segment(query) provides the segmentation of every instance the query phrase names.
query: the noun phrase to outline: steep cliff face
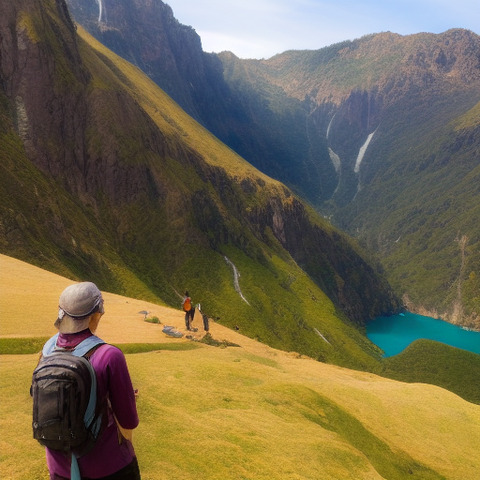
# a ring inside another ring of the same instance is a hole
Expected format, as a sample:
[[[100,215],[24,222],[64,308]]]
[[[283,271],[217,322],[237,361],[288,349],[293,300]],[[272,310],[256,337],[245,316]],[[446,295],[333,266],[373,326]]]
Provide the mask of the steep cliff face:
[[[171,8],[160,1],[152,2],[145,0],[102,0],[102,15],[99,15],[99,4],[94,0],[67,0],[72,16],[96,38],[119,55],[138,66],[176,101],[187,112],[240,155],[268,175],[278,179],[302,193],[308,191],[308,198],[322,199],[329,195],[333,190],[316,158],[325,154],[322,141],[318,142],[313,138],[309,146],[309,133],[305,129],[305,108],[302,102],[291,97],[281,111],[271,107],[272,85],[261,80],[255,83],[255,87],[266,87],[259,91],[244,82],[241,77],[247,71],[240,60],[231,54],[225,53],[235,62],[231,68],[222,62],[222,56],[204,53],[201,47],[201,40],[192,27],[183,26],[174,18]],[[231,83],[225,70],[241,70],[240,81],[236,77]],[[284,95],[282,88],[276,86],[273,95]],[[327,153],[325,163],[330,167]],[[310,152],[316,157],[313,162]]]
[[[5,32],[2,48],[2,80],[5,94],[9,98],[16,129],[22,140],[28,156],[42,172],[56,180],[85,203],[94,205],[99,191],[112,198],[117,205],[130,200],[139,192],[148,192],[150,186],[147,170],[130,156],[127,168],[119,168],[119,157],[128,157],[120,151],[132,142],[139,145],[145,142],[162,153],[162,135],[131,97],[122,91],[91,92],[92,77],[81,57],[78,38],[64,1],[59,0],[42,7],[41,2],[17,2],[15,7],[17,18],[16,24],[5,14],[1,32]],[[112,118],[120,125],[131,125],[120,139],[112,137]],[[95,137],[102,142],[101,148],[94,148]]]
[[[337,231],[314,221],[305,206],[295,198],[291,198],[287,204],[281,203],[275,198],[269,201],[265,209],[250,212],[250,218],[253,225],[257,225],[259,232],[272,231],[276,239],[289,253],[293,258],[321,287],[347,315],[359,324],[363,324],[365,318],[373,319],[378,311],[392,311],[392,305],[400,306],[392,292],[380,296],[375,292],[388,292],[387,285],[380,272],[359,255],[351,255],[353,244]],[[365,289],[365,280],[370,287]],[[263,239],[268,242],[265,232]]]
[[[103,0],[99,3],[95,0],[67,0],[68,6],[75,20],[86,28],[89,32],[110,49],[140,68],[190,114],[205,125],[209,124],[209,111],[216,111],[229,94],[228,86],[222,80],[221,65],[216,57],[203,52],[200,38],[192,27],[180,24],[174,17],[171,7],[161,1],[139,0]]]
[[[101,46],[80,28],[77,33],[63,1],[26,0],[2,6],[1,27],[1,120],[0,244],[2,251],[75,278],[96,280],[102,288],[178,305],[177,293],[188,285],[207,308],[227,324],[240,326],[244,332],[281,348],[294,349],[332,362],[367,366],[373,357],[360,332],[350,324],[398,307],[398,303],[388,286],[350,244],[349,240],[312,213],[282,185],[260,173],[196,123],[142,73]],[[240,271],[247,303],[235,290],[230,264]],[[314,327],[330,338],[330,344],[315,335]],[[341,345],[347,342],[356,353],[352,354]]]
[[[392,151],[402,145],[411,146],[424,139],[424,135],[442,125],[446,125],[459,114],[466,111],[477,103],[480,82],[478,50],[480,46],[480,38],[472,32],[461,30],[452,30],[439,35],[421,34],[404,37],[389,33],[372,35],[350,42],[345,42],[317,51],[289,51],[267,60],[255,61],[243,61],[226,54],[219,55],[224,64],[225,77],[230,85],[242,83],[244,90],[260,93],[265,102],[285,105],[295,99],[302,104],[304,121],[302,125],[308,134],[304,139],[310,148],[298,151],[298,158],[291,157],[291,161],[301,166],[310,163],[322,168],[312,168],[311,173],[320,188],[314,193],[296,180],[295,185],[314,204],[320,206],[327,201],[337,206],[349,205],[358,192],[380,168],[391,165]],[[287,182],[280,167],[277,174],[269,172],[273,176]],[[290,136],[289,141],[293,143],[297,137]]]
[[[469,31],[453,30],[441,35],[424,34],[408,37],[384,34],[344,49],[342,55],[358,67],[369,64],[371,78],[359,74],[357,81],[362,90],[343,99],[339,93],[336,101],[340,103],[331,117],[327,132],[329,151],[339,166],[338,186],[329,202],[337,224],[360,237],[373,250],[379,252],[390,279],[399,293],[406,294],[411,309],[432,312],[444,319],[471,326],[477,324],[480,305],[474,293],[478,271],[477,225],[478,219],[478,191],[475,185],[478,171],[478,102],[480,98],[480,38]],[[469,255],[463,263],[458,240],[464,236],[469,238]],[[378,58],[395,59],[392,66],[375,67]],[[373,57],[369,51],[374,43],[383,49],[382,57]]]
[[[56,175],[68,168],[78,168],[80,160],[84,155],[82,142],[76,134],[83,131],[86,113],[85,90],[90,77],[80,60],[74,26],[70,19],[64,2],[59,1],[40,11],[40,3],[25,2],[19,1],[14,6],[19,21],[15,24],[10,23],[4,4],[1,21],[2,39],[2,84],[5,94],[12,100],[11,105],[17,129],[23,141],[28,153],[39,167]],[[39,24],[50,41],[44,42],[36,35]],[[61,23],[55,21],[59,16],[65,20]],[[63,53],[56,62],[55,53]],[[35,95],[29,90],[35,85]],[[66,119],[65,112],[72,112]],[[61,160],[60,165],[57,160],[57,154]],[[51,149],[59,149],[53,153]]]
[[[464,30],[452,30],[440,35],[422,34],[406,36],[390,33],[375,34],[315,51],[288,51],[267,60],[240,60],[230,53],[208,55],[202,52],[200,39],[193,29],[177,23],[168,5],[139,0],[103,1],[103,14],[98,16],[98,2],[69,0],[74,17],[107,46],[139,66],[185,109],[224,142],[262,171],[288,185],[316,206],[325,208],[326,201],[335,208],[349,205],[379,168],[370,158],[390,158],[395,142],[412,144],[412,135],[429,127],[426,122],[448,121],[477,102],[479,36]],[[84,4],[91,4],[88,12]]]

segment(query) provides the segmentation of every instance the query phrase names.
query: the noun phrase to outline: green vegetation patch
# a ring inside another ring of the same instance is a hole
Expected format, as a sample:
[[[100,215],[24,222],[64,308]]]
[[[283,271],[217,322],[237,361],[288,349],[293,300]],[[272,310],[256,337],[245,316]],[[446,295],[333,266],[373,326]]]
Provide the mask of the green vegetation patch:
[[[40,353],[45,343],[48,339],[48,337],[33,337],[31,338],[0,338],[0,354],[5,354],[9,355],[16,354],[31,354]]]
[[[145,353],[155,351],[184,351],[193,350],[200,347],[192,342],[184,342],[180,343],[142,343],[120,344],[114,345],[119,348],[125,354]]]
[[[145,322],[149,323],[158,324],[161,322],[157,316],[152,316],[154,317],[149,317],[145,319]]]
[[[480,355],[443,344],[435,341],[422,339],[414,342],[399,354],[385,359],[383,363],[383,369],[380,374],[389,378],[406,382],[425,383],[436,385],[446,389],[473,403],[480,404],[480,390],[477,385],[480,377]]]
[[[200,341],[200,343],[203,343],[211,346],[215,346],[223,348],[230,347],[228,346],[235,347],[239,347],[240,345],[230,342],[226,340],[217,340],[212,337],[211,334],[207,333]]]
[[[33,338],[0,338],[0,354],[14,355],[33,354],[41,352],[44,344],[48,339],[48,337],[35,337]],[[199,348],[199,346],[191,342],[184,342],[180,343],[141,343],[115,344],[124,354],[132,354],[163,350],[174,351],[185,351]]]

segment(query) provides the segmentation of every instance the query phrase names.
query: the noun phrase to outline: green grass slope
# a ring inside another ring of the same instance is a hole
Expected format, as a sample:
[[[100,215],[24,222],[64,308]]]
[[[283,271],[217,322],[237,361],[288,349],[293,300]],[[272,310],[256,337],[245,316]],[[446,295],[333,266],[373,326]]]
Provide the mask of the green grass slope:
[[[422,382],[441,386],[469,401],[480,404],[480,396],[478,382],[480,356],[435,342],[416,342],[398,356],[380,359],[380,350],[371,346],[365,337],[358,337],[358,331],[350,332],[341,328],[334,316],[321,317],[314,330],[301,321],[291,330],[286,321],[288,312],[283,311],[276,314],[284,324],[266,324],[270,329],[259,330],[264,323],[260,318],[250,317],[253,325],[249,331],[236,325],[231,326],[238,330],[225,329],[216,317],[211,318],[211,331],[216,338],[207,344],[217,345],[219,338],[233,344],[239,343],[236,337],[231,338],[232,331],[237,331],[244,345],[246,341],[245,334],[270,343],[279,343],[283,349],[301,354],[300,349],[310,349],[312,358],[316,360],[331,361],[344,365],[352,365],[383,376],[407,382]],[[39,351],[43,343],[52,333],[52,314],[57,308],[59,294],[72,280],[0,254],[0,293],[0,310],[3,316],[0,326],[0,352],[7,354],[31,354]],[[159,342],[166,339],[159,333],[159,327],[143,321],[143,315],[137,312],[148,311],[150,316],[158,318],[161,324],[167,324],[183,330],[184,320],[182,311],[169,308],[156,302],[150,303],[143,299],[131,300],[104,291],[108,313],[102,321],[100,334],[108,335],[109,340],[129,353],[159,349]],[[35,317],[30,317],[28,331],[19,334],[19,326],[25,321],[24,311],[36,311]],[[180,342],[173,344],[162,343],[162,348],[188,348],[196,344]],[[365,351],[370,351],[371,355],[359,354],[357,341],[362,341]],[[282,332],[275,328],[283,329],[290,339],[287,343],[280,342]],[[197,312],[194,324],[203,332],[201,318]],[[262,310],[268,319],[268,302]],[[141,347],[136,343],[149,342]]]
[[[390,480],[419,479],[475,480],[480,466],[480,407],[436,386],[390,380],[376,375],[321,363],[293,351],[289,353],[274,349],[212,321],[210,341],[206,342],[202,331],[195,334],[197,341],[169,337],[160,332],[163,324],[174,325],[182,331],[183,315],[181,310],[103,292],[106,310],[97,332],[105,341],[118,345],[125,353],[135,388],[139,388],[138,408],[141,422],[133,437],[144,480],[158,480],[174,478],[235,479]],[[32,439],[30,381],[43,340],[54,333],[53,321],[59,294],[71,280],[1,255],[0,309],[4,315],[0,327],[0,478],[7,480],[39,480],[47,477],[43,448]],[[452,349],[445,350],[445,358],[434,358],[436,350],[427,343],[423,349],[413,346],[417,359],[409,361],[408,351],[385,364],[392,371],[405,374],[412,369],[420,382],[419,360],[424,355],[434,373],[440,362],[448,363],[454,376],[469,368],[474,376],[476,361],[453,364]],[[143,309],[158,317],[161,324],[144,322]]]
[[[428,340],[419,340],[414,342],[398,355],[386,358],[382,362],[381,375],[402,381],[411,382],[421,382],[435,384],[451,391],[459,395],[463,398],[473,403],[480,404],[480,391],[478,387],[478,380],[480,376],[480,355],[448,346],[444,344]]]
[[[138,406],[141,423],[133,437],[144,480],[159,480],[171,478],[194,479],[286,479],[339,480],[388,479],[474,479],[480,467],[478,458],[480,408],[436,387],[403,384],[369,375],[320,364],[311,360],[289,357],[282,353],[269,350],[259,355],[241,347],[216,348],[204,345],[189,351],[161,350],[148,353],[128,354],[127,360],[135,386],[140,392]],[[37,355],[2,355],[0,418],[2,435],[1,478],[7,480],[35,480],[47,476],[43,450],[31,437],[31,403],[28,390]]]

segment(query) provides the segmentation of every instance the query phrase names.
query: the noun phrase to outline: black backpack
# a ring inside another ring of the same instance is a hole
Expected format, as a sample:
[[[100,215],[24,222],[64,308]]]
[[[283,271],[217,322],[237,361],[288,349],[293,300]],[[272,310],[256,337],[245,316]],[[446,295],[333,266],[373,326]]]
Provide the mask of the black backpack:
[[[43,445],[50,449],[64,452],[72,455],[72,462],[89,451],[94,445],[105,425],[107,419],[106,408],[106,399],[97,399],[97,385],[95,372],[88,359],[99,345],[106,343],[96,336],[91,336],[83,340],[74,350],[67,350],[56,347],[58,333],[46,343],[43,349],[41,358],[33,373],[30,393],[33,398],[33,436]]]

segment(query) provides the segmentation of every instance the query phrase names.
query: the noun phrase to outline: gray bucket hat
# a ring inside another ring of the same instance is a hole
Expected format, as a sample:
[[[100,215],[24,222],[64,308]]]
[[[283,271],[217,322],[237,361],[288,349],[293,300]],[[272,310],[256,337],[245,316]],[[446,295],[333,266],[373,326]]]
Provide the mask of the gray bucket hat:
[[[58,317],[55,325],[61,333],[75,333],[86,329],[89,325],[90,315],[97,311],[104,314],[103,300],[101,293],[97,286],[91,282],[83,282],[71,285],[64,290],[60,296]]]
[[[100,291],[94,283],[90,282],[82,282],[80,283],[71,285],[64,290],[61,295],[59,301],[59,306],[68,316],[75,318],[85,317],[91,314],[104,302]]]

